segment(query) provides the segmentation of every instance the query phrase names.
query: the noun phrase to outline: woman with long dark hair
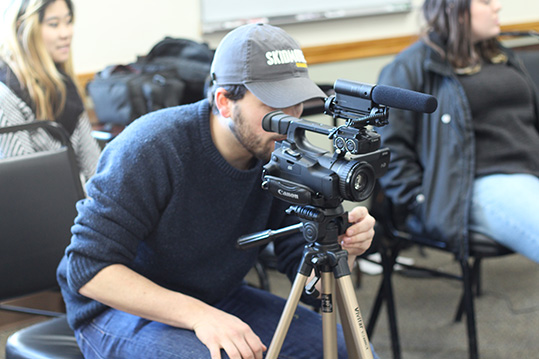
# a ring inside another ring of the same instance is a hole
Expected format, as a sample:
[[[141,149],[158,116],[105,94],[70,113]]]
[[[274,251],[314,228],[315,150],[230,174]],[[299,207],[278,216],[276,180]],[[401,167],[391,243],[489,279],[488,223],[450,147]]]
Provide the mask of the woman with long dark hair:
[[[75,81],[71,56],[71,42],[73,34],[73,5],[71,0],[12,0],[3,11],[0,34],[0,127],[22,124],[39,120],[49,120],[58,122],[64,127],[70,136],[80,168],[81,173],[86,180],[94,174],[100,152],[98,144],[91,136],[91,126],[78,88]],[[18,132],[16,136],[0,136],[0,158],[26,154],[53,148],[59,144],[42,130]]]
[[[524,255],[534,261],[539,262],[539,114],[537,90],[524,66],[511,50],[502,46],[497,38],[500,33],[499,14],[501,7],[498,0],[426,0],[423,5],[423,12],[426,22],[425,34],[414,44],[397,56],[381,73],[378,83],[406,88],[431,94],[438,98],[439,107],[432,115],[392,109],[390,124],[380,129],[383,145],[389,147],[392,157],[388,173],[380,180],[386,192],[396,206],[408,213],[405,221],[411,231],[460,245],[460,250],[465,251],[469,230],[487,234],[500,243]]]

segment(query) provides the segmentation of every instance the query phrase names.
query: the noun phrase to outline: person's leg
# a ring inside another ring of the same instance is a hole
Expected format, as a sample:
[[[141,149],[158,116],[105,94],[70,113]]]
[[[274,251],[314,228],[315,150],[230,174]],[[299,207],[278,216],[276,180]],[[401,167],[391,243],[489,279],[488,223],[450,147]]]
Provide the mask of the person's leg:
[[[490,236],[501,244],[529,258],[535,262],[539,262],[539,180],[536,176],[524,174],[496,174],[475,179],[470,222],[470,229]]]
[[[83,328],[75,332],[78,344],[85,358],[90,359],[96,358],[105,359],[146,358],[175,359],[210,359],[210,354],[206,346],[199,341],[193,331],[176,328],[157,322],[151,321],[113,309],[108,309]]]

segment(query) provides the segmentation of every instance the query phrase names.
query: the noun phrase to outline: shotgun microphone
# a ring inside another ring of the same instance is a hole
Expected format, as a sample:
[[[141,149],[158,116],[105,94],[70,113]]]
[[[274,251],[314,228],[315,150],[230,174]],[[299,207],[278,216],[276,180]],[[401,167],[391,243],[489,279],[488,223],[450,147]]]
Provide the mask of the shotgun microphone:
[[[378,104],[383,104],[390,107],[425,113],[431,113],[435,111],[437,107],[437,99],[430,95],[423,93],[409,90],[401,88],[383,85],[377,85],[373,88],[372,95],[372,100]]]
[[[378,105],[425,113],[431,113],[435,111],[437,107],[437,99],[433,96],[423,93],[401,88],[384,85],[375,85],[340,79],[335,82],[334,87],[338,101],[343,102],[351,101],[353,103],[354,98],[359,98],[371,101]]]

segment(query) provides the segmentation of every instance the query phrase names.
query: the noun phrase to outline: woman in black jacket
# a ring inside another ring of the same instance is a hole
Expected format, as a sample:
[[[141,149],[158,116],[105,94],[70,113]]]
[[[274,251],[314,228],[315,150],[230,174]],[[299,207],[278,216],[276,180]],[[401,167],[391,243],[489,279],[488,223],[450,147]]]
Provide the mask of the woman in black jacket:
[[[424,114],[392,109],[389,125],[379,129],[384,145],[391,150],[391,161],[388,172],[380,181],[385,191],[397,208],[407,212],[406,224],[411,231],[450,243],[462,253],[467,253],[468,234],[470,230],[487,234],[500,243],[539,263],[539,112],[537,90],[521,63],[510,50],[501,46],[497,39],[500,32],[498,16],[500,5],[498,0],[426,0],[422,6],[427,28],[421,39],[397,56],[381,73],[379,83],[432,94],[438,99],[439,107],[433,114]]]

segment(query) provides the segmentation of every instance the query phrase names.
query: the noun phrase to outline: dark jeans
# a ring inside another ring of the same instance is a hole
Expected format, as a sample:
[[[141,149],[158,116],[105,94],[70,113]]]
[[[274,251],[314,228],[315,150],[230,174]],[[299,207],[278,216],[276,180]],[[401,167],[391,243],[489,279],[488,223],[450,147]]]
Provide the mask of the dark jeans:
[[[172,327],[161,323],[148,320],[113,309],[109,309],[97,317],[92,322],[76,331],[77,340],[86,359],[99,358],[109,359],[118,358],[127,359],[143,358],[210,359],[209,350],[200,342],[193,331]],[[247,322],[268,348],[286,301],[268,292],[245,285],[217,304],[217,308],[234,315]],[[279,356],[280,359],[310,359],[323,358],[322,337],[322,320],[319,314],[305,307],[298,306]],[[341,327],[338,326],[339,359],[347,358],[345,343]],[[223,358],[229,358],[223,353]]]

